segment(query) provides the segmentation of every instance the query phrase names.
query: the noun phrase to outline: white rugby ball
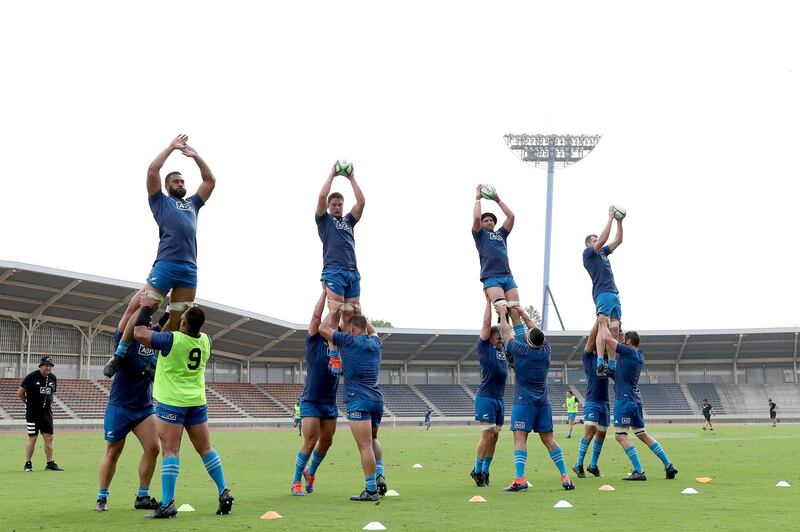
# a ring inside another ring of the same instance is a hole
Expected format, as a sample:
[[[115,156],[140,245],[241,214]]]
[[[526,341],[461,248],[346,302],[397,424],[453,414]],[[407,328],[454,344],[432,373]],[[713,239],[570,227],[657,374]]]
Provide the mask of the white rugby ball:
[[[480,187],[480,192],[482,197],[489,200],[493,200],[496,199],[496,191],[493,185],[489,184],[482,184]]]
[[[336,162],[336,171],[337,175],[344,176],[349,175],[352,171],[352,162],[348,161],[344,159],[341,159]]]
[[[615,209],[614,216],[617,220],[621,220],[625,218],[626,214],[626,210],[622,207],[618,205],[615,205]]]

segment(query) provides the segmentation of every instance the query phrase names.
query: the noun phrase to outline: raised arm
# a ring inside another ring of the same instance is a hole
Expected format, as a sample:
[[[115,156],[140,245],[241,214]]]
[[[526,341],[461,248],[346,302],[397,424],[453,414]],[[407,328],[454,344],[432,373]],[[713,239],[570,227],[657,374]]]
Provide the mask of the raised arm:
[[[367,317],[365,315],[365,318],[367,322],[367,334],[370,336],[377,336],[377,332],[375,328]]]
[[[616,222],[617,222],[615,238],[609,246],[609,248],[612,252],[622,243],[623,239],[623,221],[617,218]]]
[[[603,341],[606,345],[607,351],[610,354],[616,355],[616,350],[618,342],[612,335],[608,327],[607,319],[598,319],[599,325],[599,332],[602,336]]]
[[[586,344],[584,348],[584,352],[588,353],[592,353],[596,348],[596,340],[598,333],[598,324],[597,320],[596,320],[591,330]]]
[[[204,203],[207,202],[214,189],[216,181],[214,176],[211,170],[203,159],[198,154],[195,149],[187,145],[180,150],[185,156],[194,159],[201,172],[202,183],[197,190],[197,194]]]
[[[479,231],[481,227],[481,195],[480,191],[481,185],[477,185],[476,190],[476,195],[475,202],[473,210],[473,218],[472,231],[475,232]]]
[[[351,165],[351,169],[347,177],[351,184],[355,197],[356,202],[350,211],[352,216],[357,220],[360,220],[365,206],[365,198],[363,193],[355,178],[355,174],[354,165]]]
[[[134,339],[142,345],[148,348],[152,348],[152,337],[154,333],[150,328],[152,313],[152,309],[147,306],[143,306],[140,311],[135,322],[134,333]]]
[[[610,206],[608,211],[609,215],[608,220],[603,230],[599,236],[594,246],[595,251],[599,252],[601,248],[605,245],[610,235],[611,228],[612,222],[614,219],[614,213],[615,209],[614,206]]]
[[[491,333],[491,304],[487,297],[482,326],[480,333],[480,339],[484,341],[489,340]]]
[[[332,187],[333,180],[336,176],[336,164],[334,163],[328,176],[321,189],[318,197],[318,201],[315,214],[318,216],[322,216],[327,211],[327,199]]]
[[[513,228],[515,220],[515,215],[511,210],[500,197],[496,195],[495,200],[502,211],[506,217],[504,222],[503,227],[506,231],[510,233]]]
[[[500,318],[502,335],[505,340],[506,344],[515,338],[513,332],[509,329],[508,322],[506,318],[507,312],[507,307],[501,305],[498,309],[498,313]]]
[[[171,142],[169,146],[165,149],[151,162],[147,172],[147,185],[148,195],[151,196],[161,191],[162,184],[161,181],[160,171],[169,155],[175,150],[181,149],[185,149],[188,136],[184,134],[180,134]]]
[[[308,331],[309,335],[312,336],[316,335],[319,331],[324,306],[326,297],[326,292],[327,291],[323,290],[315,306],[309,326]]]
[[[334,326],[338,321],[342,303],[332,300],[328,300],[328,313],[320,325],[318,332],[328,341],[329,345],[333,345],[333,334],[336,329]]]

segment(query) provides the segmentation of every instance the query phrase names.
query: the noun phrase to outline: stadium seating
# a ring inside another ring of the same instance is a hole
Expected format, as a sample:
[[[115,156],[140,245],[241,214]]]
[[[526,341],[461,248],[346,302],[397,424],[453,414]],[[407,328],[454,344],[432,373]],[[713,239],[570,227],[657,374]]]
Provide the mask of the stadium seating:
[[[421,417],[428,408],[427,404],[420,397],[409,385],[392,385],[386,384],[381,386],[384,393],[384,401],[385,405],[395,416],[402,417]]]
[[[228,383],[208,382],[207,387],[212,389],[246,412],[251,416],[260,418],[281,417],[286,417],[288,412],[280,405],[276,403],[259,388],[255,385],[247,383]]]
[[[688,403],[679,384],[640,384],[640,388],[642,397],[645,414],[658,415],[689,415],[697,413],[696,408],[691,407]]]
[[[255,385],[259,388],[276,399],[281,404],[287,409],[287,413],[293,415],[293,405],[299,402],[303,389],[303,384],[277,383],[264,383]]]
[[[430,401],[446,416],[457,416],[461,417],[474,415],[474,401],[470,395],[459,385],[416,385],[417,390],[425,396]],[[419,414],[423,415],[424,411]]]
[[[0,407],[8,413],[11,419],[25,419],[25,405],[19,400],[17,392],[22,379],[0,379]],[[53,419],[66,419],[72,417],[56,402],[52,402]],[[58,381],[57,396],[60,395],[62,379]]]
[[[81,419],[102,419],[108,398],[108,392],[104,392],[91,381],[79,379],[58,379],[57,397]]]
[[[701,412],[701,408],[703,399],[707,399],[712,406],[712,414],[725,414],[726,410],[718,393],[714,384],[706,383],[689,383],[687,387],[695,404],[691,405],[697,412]]]

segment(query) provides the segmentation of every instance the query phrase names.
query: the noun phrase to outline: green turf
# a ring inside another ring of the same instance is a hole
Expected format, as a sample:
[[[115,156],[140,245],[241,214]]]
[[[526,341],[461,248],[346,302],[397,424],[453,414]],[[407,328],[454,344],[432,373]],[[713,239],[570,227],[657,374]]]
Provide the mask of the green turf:
[[[359,530],[370,521],[380,521],[390,530],[466,530],[515,529],[580,530],[593,525],[644,530],[695,530],[792,529],[796,526],[800,484],[800,425],[770,426],[718,425],[714,432],[703,432],[698,426],[662,425],[649,427],[680,471],[677,480],[665,481],[660,461],[641,444],[636,445],[650,480],[642,483],[624,483],[618,479],[627,472],[630,465],[616,442],[608,440],[599,465],[606,478],[573,479],[577,488],[569,493],[562,490],[554,466],[535,434],[530,443],[527,476],[533,487],[524,493],[504,493],[501,488],[513,478],[512,439],[508,431],[502,431],[492,470],[492,487],[478,489],[469,479],[478,429],[433,427],[428,433],[421,428],[397,429],[385,428],[381,430],[389,487],[400,492],[400,497],[386,498],[379,504],[348,502],[347,496],[361,492],[363,481],[352,436],[343,426],[317,476],[316,493],[305,497],[290,497],[289,488],[299,437],[291,430],[217,432],[212,435],[236,500],[231,516],[216,516],[216,489],[185,437],[175,503],[190,503],[196,510],[165,522],[144,520],[145,512],[132,510],[140,448],[133,438],[121,459],[109,498],[110,511],[102,514],[93,511],[97,487],[97,467],[105,445],[99,433],[57,433],[56,460],[66,470],[62,473],[45,472],[41,443],[34,456],[34,473],[22,473],[24,434],[0,434],[0,466],[3,509],[0,513],[0,530],[209,530],[215,527],[225,530]],[[566,439],[564,427],[556,429],[569,468],[574,464],[579,439]],[[268,510],[277,510],[284,518],[265,522],[258,518]],[[556,509],[552,506],[563,498],[575,506],[570,509]],[[160,473],[157,467],[152,493],[160,495]],[[466,502],[477,493],[488,499],[484,504]],[[694,477],[713,477],[712,484],[698,484]],[[699,495],[681,495],[686,486],[699,490]],[[616,492],[597,491],[604,482],[612,485]],[[779,480],[789,481],[791,488],[774,487]],[[414,462],[424,465],[423,469],[411,469]]]

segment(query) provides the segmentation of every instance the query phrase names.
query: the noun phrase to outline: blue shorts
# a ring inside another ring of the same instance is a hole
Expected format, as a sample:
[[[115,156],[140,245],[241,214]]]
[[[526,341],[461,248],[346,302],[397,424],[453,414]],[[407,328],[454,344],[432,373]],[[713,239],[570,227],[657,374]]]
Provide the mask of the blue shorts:
[[[346,403],[347,414],[346,416],[348,420],[357,421],[372,420],[372,427],[378,427],[381,421],[384,407],[384,403],[379,401],[371,401],[359,400]]]
[[[550,404],[542,405],[521,405],[515,404],[512,406],[511,423],[511,430],[541,433],[553,432],[552,411]]]
[[[126,439],[128,433],[132,431],[135,427],[156,411],[152,406],[138,409],[134,409],[107,404],[105,411],[103,427],[105,440],[109,442],[113,442]]]
[[[207,423],[208,419],[207,405],[188,407],[180,407],[159,403],[156,407],[156,415],[163,421],[173,424],[187,426],[197,425]]]
[[[163,294],[168,294],[171,289],[176,288],[197,288],[197,270],[196,266],[186,262],[172,261],[156,261],[145,282]]]
[[[360,275],[358,271],[335,269],[324,269],[321,278],[327,288],[337,294],[346,298],[358,298],[360,295]]]
[[[612,318],[621,319],[621,302],[617,293],[604,292],[597,295],[595,299],[596,311],[596,315],[602,314]]]
[[[638,403],[633,401],[616,400],[614,403],[614,428],[644,428],[645,426],[642,403]]]
[[[476,395],[475,400],[475,420],[480,422],[502,426],[504,423],[504,403],[503,399],[498,399],[485,396],[480,396]]]
[[[483,288],[486,289],[492,287],[501,287],[505,292],[518,287],[514,280],[512,276],[508,276],[504,277],[486,278],[483,282]]]
[[[572,413],[568,412],[567,415],[568,422],[569,421],[573,421],[576,419],[577,413]]]
[[[293,420],[294,423],[296,424],[301,422],[301,417],[295,417]]]
[[[338,418],[339,413],[337,404],[335,402],[329,403],[325,402],[307,401],[300,401],[300,414],[302,418],[308,417],[324,419]]]
[[[602,432],[609,426],[610,416],[610,408],[608,403],[590,402],[584,402],[584,424],[588,426],[596,426]]]

